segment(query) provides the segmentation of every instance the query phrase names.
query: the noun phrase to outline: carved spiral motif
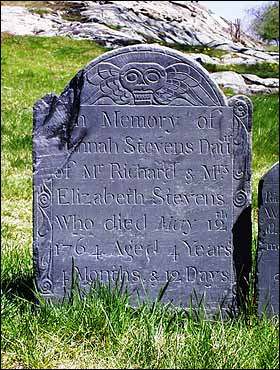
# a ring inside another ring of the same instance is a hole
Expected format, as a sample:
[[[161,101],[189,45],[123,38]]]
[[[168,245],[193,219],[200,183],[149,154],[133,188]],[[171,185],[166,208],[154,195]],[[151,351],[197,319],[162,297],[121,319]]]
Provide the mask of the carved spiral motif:
[[[49,207],[51,202],[51,197],[49,193],[44,190],[38,197],[38,202],[40,207],[45,208]]]
[[[233,109],[234,113],[237,117],[243,118],[244,117],[247,115],[247,104],[244,102],[239,100],[239,101],[236,102]]]
[[[236,145],[240,145],[241,143],[241,138],[242,136],[240,135],[241,125],[240,118],[236,117],[235,116],[233,121],[234,129],[234,134],[233,143]]]
[[[247,202],[247,195],[245,191],[244,190],[240,190],[235,194],[234,201],[234,205],[238,207],[240,207],[244,206]]]
[[[42,208],[39,208],[40,212],[42,216],[41,224],[38,228],[38,235],[43,238],[45,238],[47,234],[51,232],[52,228],[49,217],[46,213]]]
[[[42,280],[40,286],[42,293],[50,293],[52,288],[52,281],[50,279],[46,278]]]
[[[41,267],[45,270],[49,268],[52,256],[51,243],[49,240],[46,245],[46,249],[48,252],[48,253],[42,256],[41,259]]]
[[[234,283],[232,285],[232,293],[235,297],[237,294],[237,285],[238,284]]]
[[[234,179],[239,180],[244,176],[244,171],[240,170],[242,169],[238,169],[236,170],[235,170],[233,175]]]

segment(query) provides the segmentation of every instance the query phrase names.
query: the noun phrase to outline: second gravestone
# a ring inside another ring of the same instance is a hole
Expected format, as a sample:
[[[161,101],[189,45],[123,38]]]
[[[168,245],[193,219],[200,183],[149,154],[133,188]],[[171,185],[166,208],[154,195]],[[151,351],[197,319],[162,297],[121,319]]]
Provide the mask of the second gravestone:
[[[34,169],[34,258],[37,287],[44,297],[61,298],[69,293],[72,277],[72,264],[81,288],[97,280],[104,283],[121,279],[132,295],[132,302],[137,297],[155,299],[164,285],[170,282],[163,300],[172,300],[175,304],[188,306],[195,291],[199,299],[205,298],[206,308],[212,312],[223,302],[224,309],[236,305],[240,292],[245,293],[251,262],[250,180],[251,174],[251,148],[250,139],[252,108],[248,98],[239,95],[226,101],[225,96],[202,67],[187,59],[185,55],[162,47],[140,45],[109,52],[89,63],[70,83],[59,97],[49,94],[35,104],[34,111],[33,153]]]
[[[259,215],[258,222],[258,242],[257,265],[257,275],[256,288],[258,304],[258,313],[266,312],[270,315],[279,314],[279,163],[277,163],[263,176],[259,183],[258,196]]]

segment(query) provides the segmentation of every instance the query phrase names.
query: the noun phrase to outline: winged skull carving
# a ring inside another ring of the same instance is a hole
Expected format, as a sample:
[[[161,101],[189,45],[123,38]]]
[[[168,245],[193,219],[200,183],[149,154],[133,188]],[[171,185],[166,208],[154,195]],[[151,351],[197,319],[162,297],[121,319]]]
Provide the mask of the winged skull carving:
[[[136,62],[134,63],[128,63],[121,68],[109,63],[102,63],[92,68],[87,74],[87,80],[89,84],[93,85],[90,91],[92,92],[83,99],[82,104],[92,105],[98,102],[98,100],[105,97],[110,99],[116,104],[125,105],[129,104],[138,105],[167,105],[177,98],[184,99],[189,105],[200,106],[204,105],[208,106],[221,105],[209,82],[193,67],[183,63],[177,63],[165,68],[157,63]]]

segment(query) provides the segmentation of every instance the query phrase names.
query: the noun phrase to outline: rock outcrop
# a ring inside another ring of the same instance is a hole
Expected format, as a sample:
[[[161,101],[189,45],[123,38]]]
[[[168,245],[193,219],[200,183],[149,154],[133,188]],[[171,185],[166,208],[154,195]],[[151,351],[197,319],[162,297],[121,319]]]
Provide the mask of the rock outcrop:
[[[1,6],[1,32],[7,32],[16,35],[36,35],[40,34],[42,35],[53,36],[57,35],[58,23],[59,16],[53,17],[46,16],[42,17],[38,14],[34,14],[27,8],[19,6]],[[58,20],[54,22],[54,18]]]
[[[14,6],[1,6],[1,21],[2,31],[20,35],[57,36],[63,36],[80,39],[89,39],[108,47],[116,47],[142,43],[159,43],[171,47],[175,44],[183,47],[190,46],[200,46],[219,49],[228,52],[218,57],[213,57],[200,53],[188,53],[188,57],[203,64],[229,65],[244,64],[248,65],[262,62],[273,63],[279,63],[279,53],[263,51],[261,43],[241,32],[239,38],[236,38],[235,26],[230,22],[215,14],[197,2],[183,1],[69,1],[43,1],[42,6],[48,5],[52,8],[60,4],[60,10],[56,9],[45,8],[40,10]],[[275,79],[263,79],[253,75],[243,75],[232,72],[216,72],[211,75],[221,86],[232,88],[235,92],[242,93],[261,92],[265,93],[274,92],[279,89],[279,81]]]
[[[139,42],[143,43],[156,42],[162,42],[167,44],[196,45],[201,45],[224,50],[240,52],[250,48],[261,48],[260,43],[241,32],[239,39],[235,38],[234,25],[230,22],[215,14],[200,4],[186,1],[68,1],[66,9],[62,11],[56,11],[51,14],[41,13],[41,16],[31,11],[23,10],[21,15],[20,7],[2,7],[1,20],[3,31],[19,34],[24,34],[20,27],[24,17],[30,26],[26,30],[26,34],[39,33],[43,35],[66,35],[79,38],[90,38],[95,37],[95,41],[114,47]],[[67,21],[67,17],[75,17],[78,21]],[[16,17],[17,21],[11,24],[10,20]]]
[[[183,1],[87,1],[80,1],[79,11],[82,18],[87,22],[92,22],[102,24],[110,27],[117,28],[133,38],[138,37],[143,41],[147,42],[151,39],[157,42],[164,42],[169,44],[176,43],[184,45],[200,45],[218,48],[223,50],[238,51],[248,48],[261,46],[255,41],[242,32],[239,40],[235,39],[234,32],[235,26],[231,23],[215,14],[197,2]],[[77,13],[77,6],[74,12]],[[74,23],[71,27],[75,27]]]
[[[235,72],[229,71],[225,71],[223,72],[217,72],[211,73],[212,79],[216,81],[218,85],[224,88],[228,88],[232,89],[235,93],[248,94],[260,93],[263,94],[277,93],[279,90],[279,79],[273,78],[268,78],[264,79],[259,77],[255,75],[247,74],[239,74]]]
[[[223,66],[230,65],[242,65],[240,64],[251,65],[264,62],[275,64],[279,63],[279,54],[275,52],[276,53],[259,52],[261,51],[250,49],[250,55],[244,53],[228,53],[220,57],[211,57],[207,55],[200,53],[188,53],[189,57],[201,63],[206,64],[225,65]]]

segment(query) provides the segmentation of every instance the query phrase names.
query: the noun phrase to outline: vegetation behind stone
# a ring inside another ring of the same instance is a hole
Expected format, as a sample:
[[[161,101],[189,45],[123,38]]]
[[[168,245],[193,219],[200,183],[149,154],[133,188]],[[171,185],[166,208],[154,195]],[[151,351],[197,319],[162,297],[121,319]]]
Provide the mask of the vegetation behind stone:
[[[250,297],[239,316],[223,322],[218,316],[212,320],[204,320],[203,310],[190,313],[157,303],[151,306],[148,302],[134,309],[129,306],[129,298],[116,287],[110,289],[99,286],[82,302],[74,292],[69,304],[54,306],[34,301],[32,254],[32,108],[35,101],[51,91],[59,95],[71,78],[92,59],[108,50],[90,41],[58,37],[52,38],[2,35],[2,127],[2,298],[1,302],[2,324],[2,368],[90,368],[173,368],[234,369],[259,368],[274,369],[279,366],[279,319],[257,318],[254,300],[252,279]],[[277,95],[255,95],[251,97],[254,107],[253,132],[253,252],[255,257],[256,247],[257,219],[257,184],[262,175],[278,160],[278,113],[279,99]]]

